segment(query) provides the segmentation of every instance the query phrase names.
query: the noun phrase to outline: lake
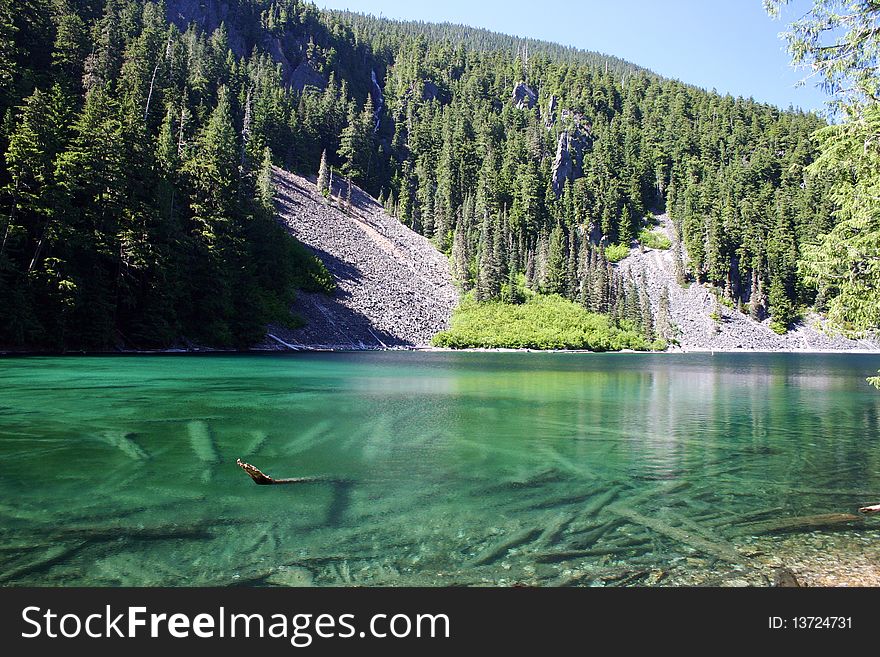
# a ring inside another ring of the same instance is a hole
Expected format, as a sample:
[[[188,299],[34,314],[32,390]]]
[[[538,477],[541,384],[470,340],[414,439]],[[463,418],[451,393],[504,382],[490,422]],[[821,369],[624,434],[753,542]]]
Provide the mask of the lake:
[[[880,356],[799,354],[603,354],[377,352],[186,356],[37,357],[0,359],[0,585],[418,585],[683,584],[715,582],[721,573],[748,571],[774,521],[818,514],[852,513],[861,505],[880,502],[880,393],[864,382],[880,368]],[[235,464],[239,457],[275,477],[322,475],[333,481],[284,486],[256,486]]]

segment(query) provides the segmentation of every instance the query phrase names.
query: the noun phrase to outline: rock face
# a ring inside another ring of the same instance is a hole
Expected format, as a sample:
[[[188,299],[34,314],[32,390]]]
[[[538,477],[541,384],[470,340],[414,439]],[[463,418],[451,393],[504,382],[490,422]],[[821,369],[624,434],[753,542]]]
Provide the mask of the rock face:
[[[563,109],[561,115],[561,121],[562,131],[559,137],[556,154],[553,165],[551,178],[552,188],[558,197],[562,192],[566,181],[577,179],[583,175],[583,157],[592,145],[592,125],[582,114]],[[554,107],[555,96],[551,101],[551,108]],[[553,126],[549,123],[548,128]]]
[[[556,95],[552,95],[550,99],[545,115],[545,125],[548,130],[550,130],[556,125],[556,115],[558,107],[558,99]]]
[[[664,289],[669,292],[670,321],[677,329],[680,348],[687,351],[707,350],[802,351],[827,351],[880,350],[880,343],[874,340],[851,340],[828,331],[821,318],[814,316],[797,325],[785,335],[779,335],[770,329],[769,320],[759,322],[736,310],[718,305],[712,292],[701,285],[693,284],[684,289],[676,283],[673,251],[647,249],[643,252],[635,249],[617,265],[623,274],[630,272],[638,282],[644,272],[649,297],[656,317],[659,307],[659,301]],[[674,230],[667,215],[660,215],[660,230],[670,238],[674,239]],[[711,317],[715,311],[720,311],[720,322]]]
[[[569,146],[570,141],[568,132],[565,131],[560,134],[555,158],[552,169],[551,177],[552,187],[557,196],[562,193],[565,183],[573,177],[574,171],[574,164],[570,147]]]
[[[386,214],[377,202],[357,187],[352,187],[352,210],[346,214],[324,199],[311,181],[276,168],[275,179],[279,217],[290,232],[320,257],[337,282],[336,295],[298,293],[293,311],[306,319],[309,324],[297,330],[270,327],[266,348],[277,348],[284,343],[294,347],[350,349],[427,346],[434,334],[448,327],[452,311],[458,301],[458,293],[453,283],[447,258],[428,241]],[[346,195],[346,182],[340,181],[334,186],[333,195]]]
[[[374,127],[374,132],[378,131],[380,125],[382,113],[384,106],[384,95],[376,74],[374,68],[371,72],[371,87],[370,94],[374,107],[374,118],[375,122]]]
[[[513,104],[520,110],[532,109],[537,103],[538,97],[536,92],[524,82],[519,82],[514,89],[512,100]]]
[[[256,44],[261,46],[281,65],[283,83],[301,92],[307,86],[324,89],[328,81],[315,69],[314,62],[309,61],[307,54],[308,39],[305,35],[295,36],[275,37],[264,31],[252,35],[249,29],[238,26],[247,25],[255,19],[246,3],[219,1],[191,0],[166,0],[166,16],[180,31],[186,31],[190,24],[196,24],[205,34],[210,35],[223,24],[227,31],[229,47],[237,57],[248,57]]]
[[[440,89],[432,80],[425,80],[423,84],[422,100],[428,102],[437,99],[440,94]]]

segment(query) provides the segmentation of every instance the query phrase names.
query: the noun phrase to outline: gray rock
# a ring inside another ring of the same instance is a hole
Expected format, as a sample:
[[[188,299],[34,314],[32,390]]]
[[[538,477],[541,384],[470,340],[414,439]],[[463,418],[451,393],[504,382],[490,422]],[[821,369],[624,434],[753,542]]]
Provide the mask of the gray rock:
[[[770,320],[756,321],[746,314],[720,305],[720,321],[716,322],[710,317],[718,306],[712,292],[706,287],[696,284],[685,287],[677,285],[673,263],[673,251],[633,249],[616,267],[624,274],[631,273],[637,281],[645,274],[648,295],[655,315],[659,308],[659,300],[665,288],[669,291],[670,321],[676,328],[680,349],[687,351],[724,351],[737,350],[760,351],[844,351],[880,349],[880,342],[876,339],[853,340],[832,331],[821,317],[811,314],[784,335],[778,335],[770,327]],[[674,241],[674,229],[668,216],[664,214],[659,217],[661,231]]]
[[[556,125],[556,117],[558,106],[558,99],[556,95],[552,95],[550,99],[545,116],[545,125],[549,131]]]
[[[320,258],[338,283],[335,296],[299,292],[292,311],[308,320],[305,327],[293,330],[272,326],[268,332],[273,336],[262,346],[279,348],[282,342],[295,347],[358,349],[427,346],[434,334],[448,327],[452,311],[458,301],[458,294],[450,273],[448,259],[427,240],[388,215],[376,201],[356,186],[352,187],[352,211],[345,213],[318,193],[314,184],[306,179],[276,168],[275,177],[279,218],[288,229]],[[345,196],[345,181],[337,181],[332,194]]]
[[[532,109],[537,103],[538,97],[536,92],[524,82],[519,82],[514,89],[512,101],[519,110]]]
[[[562,132],[559,137],[556,154],[552,169],[551,177],[553,190],[558,195],[562,193],[565,183],[573,177],[574,171],[574,164],[569,144],[569,136],[568,132]]]

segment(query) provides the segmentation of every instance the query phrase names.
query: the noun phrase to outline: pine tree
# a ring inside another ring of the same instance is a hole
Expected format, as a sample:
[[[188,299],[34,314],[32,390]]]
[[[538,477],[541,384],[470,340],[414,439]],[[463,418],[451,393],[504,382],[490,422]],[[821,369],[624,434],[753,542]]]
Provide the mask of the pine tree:
[[[326,197],[330,194],[330,172],[327,161],[327,154],[325,149],[322,154],[320,164],[317,181],[317,185],[318,191]]]
[[[452,254],[453,276],[465,293],[473,287],[470,269],[470,262],[471,258],[467,235],[464,222],[459,222],[453,238]]]
[[[565,235],[561,225],[557,223],[551,232],[549,242],[549,249],[548,253],[546,282],[544,287],[544,291],[549,294],[564,294],[566,286],[566,265],[567,255]]]
[[[275,188],[273,182],[273,167],[271,151],[268,146],[264,148],[263,157],[257,180],[257,199],[261,207],[269,214],[274,214],[274,204]]]

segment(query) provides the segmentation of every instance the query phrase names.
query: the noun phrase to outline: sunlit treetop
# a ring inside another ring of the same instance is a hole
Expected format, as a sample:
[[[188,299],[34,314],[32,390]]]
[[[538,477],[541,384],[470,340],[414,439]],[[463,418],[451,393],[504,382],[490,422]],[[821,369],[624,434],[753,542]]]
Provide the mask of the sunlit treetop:
[[[804,82],[815,77],[831,97],[830,103],[832,110],[859,113],[864,105],[880,102],[880,71],[878,67],[878,53],[880,49],[880,0],[812,0],[812,6],[803,16],[792,22],[782,36],[786,39],[793,65],[810,71]],[[784,6],[794,4],[791,0],[763,0],[765,8],[771,16],[778,18]]]

